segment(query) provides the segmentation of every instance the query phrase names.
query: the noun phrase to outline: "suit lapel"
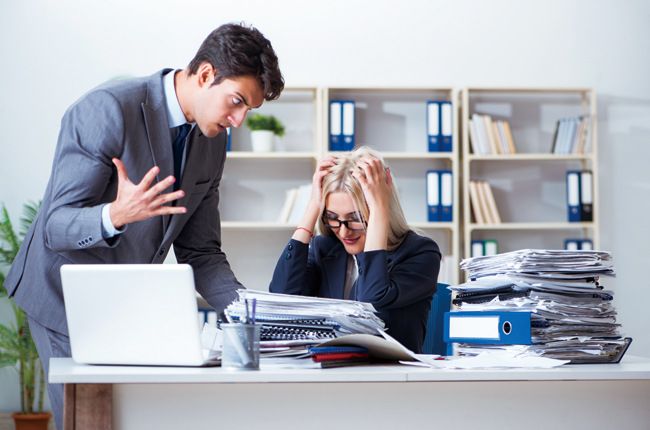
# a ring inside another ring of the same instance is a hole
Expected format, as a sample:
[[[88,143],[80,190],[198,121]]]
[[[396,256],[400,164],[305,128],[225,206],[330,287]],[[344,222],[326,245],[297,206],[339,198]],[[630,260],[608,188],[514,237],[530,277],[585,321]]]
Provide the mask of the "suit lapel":
[[[155,182],[159,182],[165,178],[173,174],[173,160],[172,145],[162,82],[162,75],[170,70],[166,69],[153,75],[149,78],[146,102],[142,104],[142,108],[153,161],[155,165],[159,167],[159,173],[156,177]],[[167,229],[170,217],[169,215],[162,216],[163,228],[163,232]]]

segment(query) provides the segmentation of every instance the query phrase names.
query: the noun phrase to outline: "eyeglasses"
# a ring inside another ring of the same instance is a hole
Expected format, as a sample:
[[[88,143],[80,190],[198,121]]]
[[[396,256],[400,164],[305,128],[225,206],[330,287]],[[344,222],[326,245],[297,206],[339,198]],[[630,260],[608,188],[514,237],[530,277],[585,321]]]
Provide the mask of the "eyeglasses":
[[[357,231],[363,231],[367,225],[367,222],[354,219],[345,221],[334,218],[328,217],[323,215],[322,220],[324,224],[333,229],[336,228],[340,228],[343,224],[348,230]]]

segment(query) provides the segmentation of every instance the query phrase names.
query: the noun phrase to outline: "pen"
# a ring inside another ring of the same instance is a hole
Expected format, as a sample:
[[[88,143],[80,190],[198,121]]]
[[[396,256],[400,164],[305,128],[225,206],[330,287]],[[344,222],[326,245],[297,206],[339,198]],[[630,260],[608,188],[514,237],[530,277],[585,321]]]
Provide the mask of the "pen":
[[[252,301],[252,315],[251,322],[254,326],[255,322],[256,306],[256,298],[253,298]]]
[[[249,300],[245,299],[246,317],[246,323],[248,323],[250,322],[249,309],[248,305],[248,301]]]

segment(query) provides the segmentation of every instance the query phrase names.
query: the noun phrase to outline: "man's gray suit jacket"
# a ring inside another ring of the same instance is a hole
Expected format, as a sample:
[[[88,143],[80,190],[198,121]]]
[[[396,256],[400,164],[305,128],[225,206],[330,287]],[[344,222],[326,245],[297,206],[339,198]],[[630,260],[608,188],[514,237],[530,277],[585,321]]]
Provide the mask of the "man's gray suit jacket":
[[[45,326],[60,333],[68,334],[59,268],[64,264],[130,264],[163,263],[173,242],[177,262],[192,264],[197,289],[210,305],[221,311],[237,297],[236,290],[242,287],[233,274],[221,247],[219,205],[219,187],[227,152],[227,136],[224,131],[210,140],[195,126],[187,142],[186,162],[180,187],[186,194],[176,204],[187,208],[187,214],[160,216],[129,224],[123,233],[107,240],[103,240],[101,212],[104,205],[115,200],[118,186],[117,171],[111,160],[118,157],[125,164],[130,181],[137,185],[154,165],[161,169],[154,183],[173,175],[173,155],[162,76],[171,70],[165,69],[149,77],[108,82],[88,92],[70,107],[63,117],[50,179],[39,211],[7,276],[5,284],[10,295],[27,314]]]

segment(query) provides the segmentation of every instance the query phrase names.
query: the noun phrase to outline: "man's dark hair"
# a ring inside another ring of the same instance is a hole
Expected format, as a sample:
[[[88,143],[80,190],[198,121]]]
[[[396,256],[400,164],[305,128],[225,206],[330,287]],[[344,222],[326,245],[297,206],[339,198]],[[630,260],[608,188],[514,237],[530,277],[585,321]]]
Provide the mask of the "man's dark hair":
[[[263,89],[265,100],[269,101],[278,99],[284,87],[284,80],[279,69],[278,59],[269,41],[255,27],[247,27],[243,23],[239,24],[230,23],[222,25],[215,30],[205,39],[194,58],[188,66],[190,76],[196,74],[203,63],[210,63],[215,70],[215,79],[212,85],[216,85],[227,79],[245,76],[251,76],[255,77]]]

